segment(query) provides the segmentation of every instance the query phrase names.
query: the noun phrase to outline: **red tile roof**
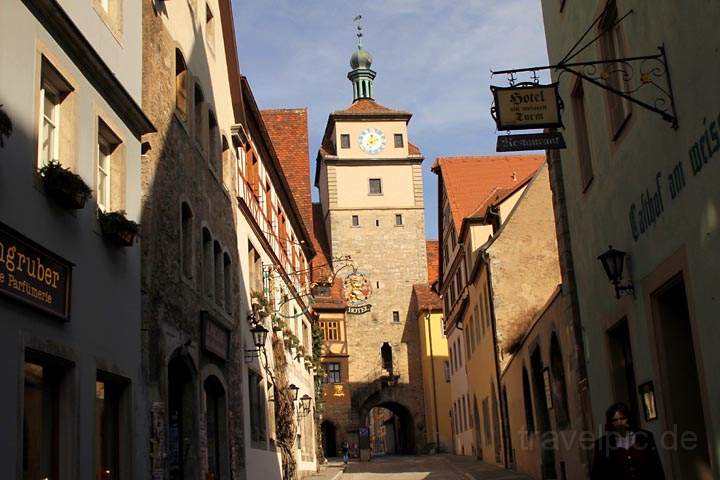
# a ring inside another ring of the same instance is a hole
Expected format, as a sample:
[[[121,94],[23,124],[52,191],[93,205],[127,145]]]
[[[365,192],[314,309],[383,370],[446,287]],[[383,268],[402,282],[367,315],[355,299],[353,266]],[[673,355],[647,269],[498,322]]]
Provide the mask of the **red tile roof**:
[[[359,99],[345,109],[333,112],[337,114],[354,113],[405,113],[384,106],[379,104],[373,100],[367,99]]]
[[[449,199],[453,221],[458,234],[462,225],[463,219],[474,214],[485,214],[477,210],[490,201],[494,201],[494,195],[502,191],[513,191],[531,177],[545,160],[545,155],[516,155],[512,156],[483,156],[439,157],[433,167],[433,171],[442,175],[445,188]]]
[[[323,216],[322,208],[320,203],[312,203],[312,234],[313,246],[317,253],[311,262],[311,281],[320,283],[325,281],[329,278],[333,271],[331,254]],[[346,306],[343,294],[342,279],[338,277],[334,281],[330,289],[330,295],[327,297],[316,297],[313,306],[314,310],[331,309],[340,309]]]
[[[428,283],[432,284],[438,279],[439,273],[439,241],[435,240],[427,240],[426,243],[427,260],[428,276]]]
[[[419,311],[442,311],[443,305],[440,296],[432,288],[430,284],[415,284],[413,287],[413,293],[417,307]]]
[[[330,250],[323,215],[321,203],[312,203],[312,236],[313,246],[317,254],[312,261],[311,280],[315,282],[327,279],[332,271]]]
[[[421,152],[417,146],[413,144],[408,142],[408,145],[409,155],[422,155]]]
[[[296,204],[307,230],[312,235],[312,214],[309,149],[307,119],[307,108],[295,108],[291,109],[282,109],[262,110],[261,114],[267,130]]]

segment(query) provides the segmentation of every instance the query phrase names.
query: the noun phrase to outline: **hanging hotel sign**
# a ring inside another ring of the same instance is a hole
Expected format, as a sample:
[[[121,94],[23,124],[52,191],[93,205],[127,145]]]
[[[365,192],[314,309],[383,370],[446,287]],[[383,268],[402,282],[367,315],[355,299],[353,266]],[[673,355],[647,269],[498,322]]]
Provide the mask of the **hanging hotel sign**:
[[[504,131],[511,130],[554,128],[563,126],[560,111],[562,107],[562,102],[558,93],[558,84],[541,85],[530,82],[508,87],[490,86],[494,99],[494,105],[490,110],[496,122],[498,130]]]
[[[71,277],[73,264],[65,260],[20,234],[6,225],[0,222],[0,293],[40,309],[64,320],[69,320]]]
[[[368,301],[371,291],[369,282],[364,274],[357,271],[353,271],[345,277],[343,284],[345,299],[347,303],[347,314],[362,314],[367,313],[371,310],[371,306]]]
[[[534,150],[563,149],[567,147],[561,132],[548,132],[546,133],[507,135],[502,135],[497,138],[496,152],[502,152]]]
[[[204,350],[216,356],[221,359],[226,361],[229,356],[230,334],[229,330],[213,319],[207,311],[201,311],[200,313],[202,324],[202,345]]]

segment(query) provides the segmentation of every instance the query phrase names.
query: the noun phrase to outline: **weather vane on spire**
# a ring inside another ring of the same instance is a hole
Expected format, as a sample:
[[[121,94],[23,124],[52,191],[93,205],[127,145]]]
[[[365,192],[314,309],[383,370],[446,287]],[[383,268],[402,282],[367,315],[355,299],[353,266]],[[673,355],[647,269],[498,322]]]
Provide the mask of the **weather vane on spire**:
[[[357,23],[357,32],[356,36],[358,37],[358,48],[362,48],[362,27],[360,22],[362,19],[362,15],[357,15],[353,20],[353,22]]]

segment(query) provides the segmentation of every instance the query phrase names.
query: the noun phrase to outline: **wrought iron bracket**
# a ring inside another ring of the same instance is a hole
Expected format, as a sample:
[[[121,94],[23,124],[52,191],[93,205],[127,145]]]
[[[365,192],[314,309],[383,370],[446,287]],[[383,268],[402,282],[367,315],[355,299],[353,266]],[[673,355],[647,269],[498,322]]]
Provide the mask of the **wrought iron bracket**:
[[[678,121],[673,92],[671,78],[664,43],[658,47],[659,54],[579,62],[569,62],[580,54],[635,12],[631,9],[624,15],[614,20],[611,25],[602,25],[611,15],[610,8],[616,8],[614,2],[608,2],[605,8],[595,19],[558,64],[490,72],[494,75],[508,74],[508,82],[512,87],[517,81],[516,73],[531,72],[534,83],[538,83],[537,72],[544,70],[559,71],[558,82],[563,73],[569,73],[643,108],[660,115],[662,119],[670,123],[673,129],[678,129]],[[583,45],[582,43],[597,24],[603,28],[600,33]],[[647,91],[655,91],[651,100],[637,98]]]
[[[643,108],[660,115],[662,119],[670,123],[673,129],[678,129],[678,122],[670,74],[664,45],[660,45],[658,54],[623,58],[570,63],[562,62],[554,65],[550,65],[498,71],[492,71],[493,75],[507,74],[510,81],[514,80],[517,73],[551,70],[559,71],[558,82],[563,73],[569,73]],[[648,101],[638,98],[641,91],[654,91],[654,100]]]

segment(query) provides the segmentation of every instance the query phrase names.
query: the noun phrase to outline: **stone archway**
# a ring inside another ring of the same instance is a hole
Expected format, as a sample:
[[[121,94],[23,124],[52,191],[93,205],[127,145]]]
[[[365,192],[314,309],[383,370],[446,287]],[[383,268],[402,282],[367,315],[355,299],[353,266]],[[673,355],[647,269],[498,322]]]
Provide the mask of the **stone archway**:
[[[377,398],[370,397],[365,403],[361,409],[361,418],[365,425],[369,427],[371,420],[370,415],[377,409],[385,409],[390,415],[383,417],[382,422],[384,428],[382,434],[383,445],[384,449],[383,453],[394,454],[413,454],[417,452],[417,448],[416,435],[418,434],[413,416],[410,410],[405,406],[397,401],[389,400],[384,401]]]

